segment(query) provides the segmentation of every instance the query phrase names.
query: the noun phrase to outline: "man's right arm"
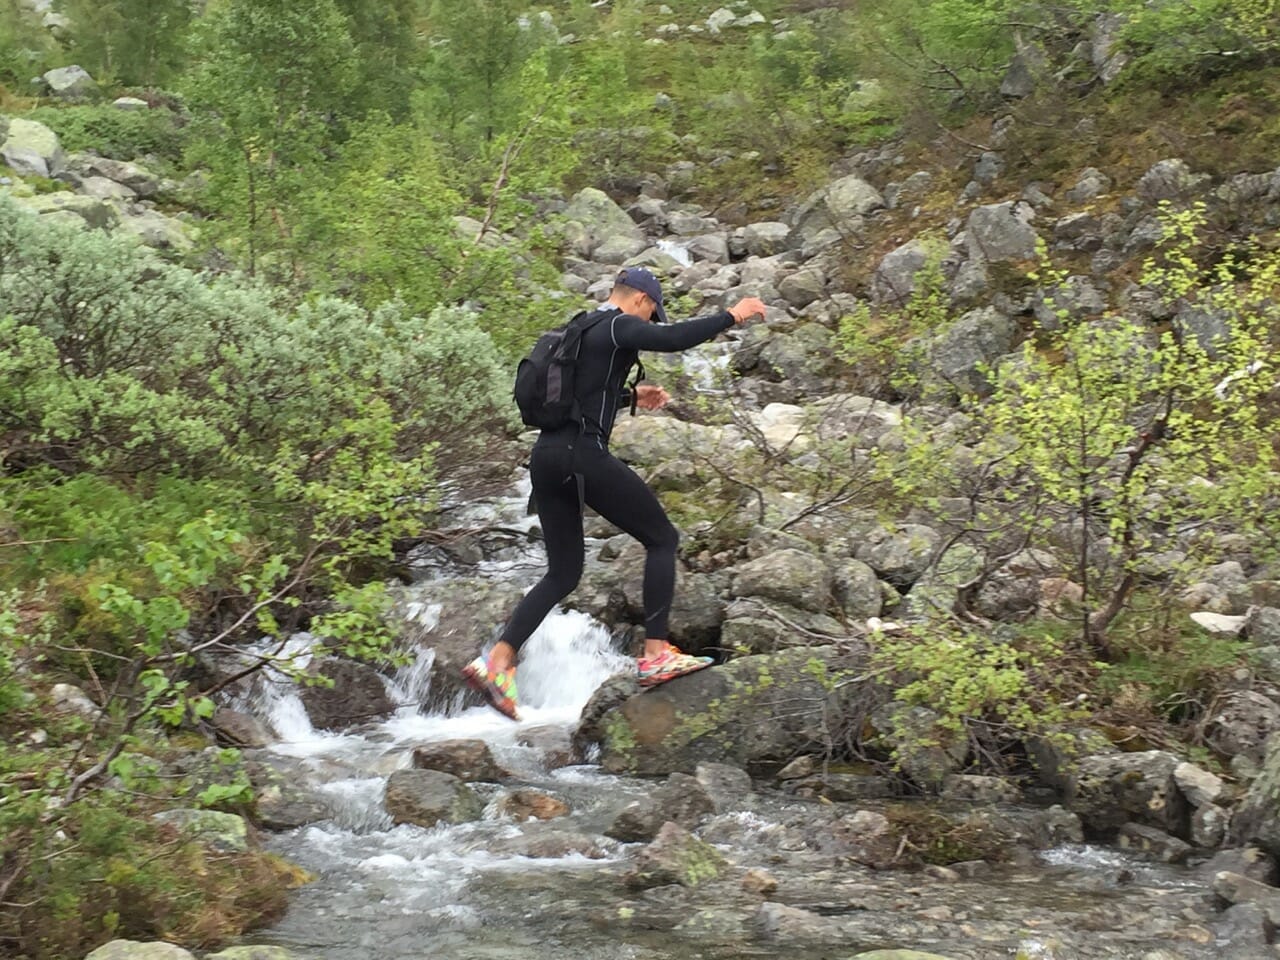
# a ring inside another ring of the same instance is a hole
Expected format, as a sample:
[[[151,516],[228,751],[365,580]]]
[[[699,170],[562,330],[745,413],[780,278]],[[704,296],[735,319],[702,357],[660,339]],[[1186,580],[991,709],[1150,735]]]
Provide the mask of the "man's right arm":
[[[727,310],[707,316],[670,325],[660,325],[644,321],[636,316],[624,314],[614,318],[611,331],[615,345],[624,349],[676,352],[701,344],[737,323],[742,323],[753,316],[762,316],[767,308],[759,298],[749,297],[740,301]]]
[[[711,339],[719,333],[733,326],[735,320],[727,310],[715,314],[674,324],[662,325],[651,323],[632,315],[622,314],[613,319],[611,332],[615,346],[626,349],[675,352],[687,349]]]

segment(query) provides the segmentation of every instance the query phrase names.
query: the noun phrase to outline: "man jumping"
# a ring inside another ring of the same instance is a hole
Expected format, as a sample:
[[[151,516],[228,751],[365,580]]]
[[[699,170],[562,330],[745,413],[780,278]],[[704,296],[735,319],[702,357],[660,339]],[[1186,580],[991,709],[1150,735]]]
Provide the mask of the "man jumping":
[[[661,386],[637,385],[633,399],[624,383],[641,350],[678,352],[708,341],[734,324],[765,313],[765,304],[756,297],[745,298],[726,311],[668,326],[659,280],[645,268],[631,267],[618,274],[608,300],[596,311],[600,318],[584,333],[574,375],[581,420],[541,432],[533,448],[529,467],[535,505],[543,533],[548,565],[546,574],[518,604],[487,658],[481,655],[463,668],[464,678],[504,715],[517,720],[516,663],[519,649],[554,606],[577,586],[584,566],[583,505],[588,506],[646,547],[643,591],[646,637],[638,666],[640,685],[650,686],[709,665],[712,658],[689,656],[668,642],[668,620],[674,591],[678,534],[655,495],[632,469],[610,453],[607,445],[619,408],[632,402],[646,410],[659,410],[671,398]]]

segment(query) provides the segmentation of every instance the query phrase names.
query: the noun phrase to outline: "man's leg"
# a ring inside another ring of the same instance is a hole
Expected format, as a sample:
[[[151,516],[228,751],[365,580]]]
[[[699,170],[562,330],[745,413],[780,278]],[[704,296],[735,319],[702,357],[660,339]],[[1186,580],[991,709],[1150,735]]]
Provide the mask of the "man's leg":
[[[611,455],[586,457],[581,465],[585,478],[585,501],[599,514],[644,545],[646,549],[643,589],[646,634],[644,657],[657,657],[667,646],[669,616],[674,593],[676,556],[679,537],[656,496],[633,470]]]
[[[536,507],[542,529],[548,564],[546,573],[516,606],[498,642],[489,653],[489,665],[492,670],[506,670],[514,666],[519,649],[555,605],[575,588],[581,576],[584,560],[582,514],[577,483],[572,471],[571,453],[559,450],[535,450],[530,467]]]

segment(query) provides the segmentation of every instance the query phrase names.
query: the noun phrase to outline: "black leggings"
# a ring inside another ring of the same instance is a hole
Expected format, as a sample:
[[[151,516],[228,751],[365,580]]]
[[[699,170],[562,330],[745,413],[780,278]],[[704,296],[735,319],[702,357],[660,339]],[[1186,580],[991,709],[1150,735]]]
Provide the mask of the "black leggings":
[[[609,521],[644,545],[647,551],[643,584],[646,637],[666,640],[674,585],[678,534],[654,494],[635,472],[607,451],[590,447],[590,439],[577,442],[576,451],[557,446],[534,446],[529,468],[536,508],[542,527],[548,563],[547,573],[517,605],[500,639],[518,650],[555,605],[575,589],[581,577],[584,563],[583,514],[579,486],[585,503]]]

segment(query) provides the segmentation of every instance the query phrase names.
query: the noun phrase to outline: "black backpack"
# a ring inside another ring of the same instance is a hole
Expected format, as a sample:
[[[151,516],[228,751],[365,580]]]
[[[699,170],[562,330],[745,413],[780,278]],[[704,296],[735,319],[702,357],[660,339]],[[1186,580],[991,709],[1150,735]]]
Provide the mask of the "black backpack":
[[[579,312],[566,325],[544,333],[538,338],[530,352],[518,364],[513,394],[525,425],[542,429],[553,429],[574,422],[580,422],[581,416],[575,391],[575,374],[582,338],[589,329],[606,316],[606,311]],[[635,413],[635,383],[644,376],[642,364],[632,382],[632,413]]]

